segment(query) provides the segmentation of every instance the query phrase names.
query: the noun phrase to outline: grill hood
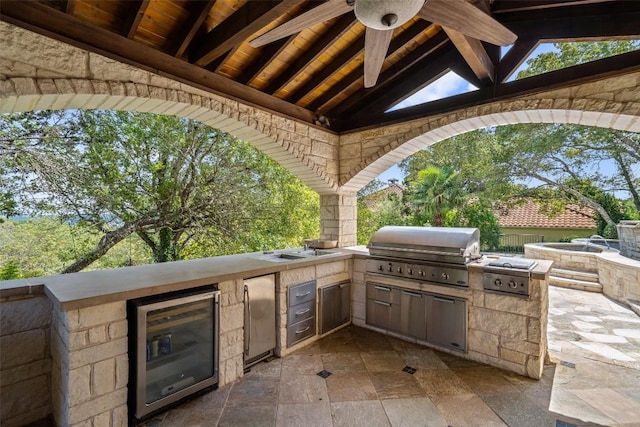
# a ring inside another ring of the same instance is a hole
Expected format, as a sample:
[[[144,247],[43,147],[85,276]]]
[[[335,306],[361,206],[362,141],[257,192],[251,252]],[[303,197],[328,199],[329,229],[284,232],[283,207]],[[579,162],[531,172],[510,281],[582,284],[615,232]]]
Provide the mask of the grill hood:
[[[439,227],[389,226],[385,226],[378,230],[372,237],[368,246],[371,255],[416,260],[422,260],[460,264],[464,264],[470,260],[480,258],[479,230],[475,228]]]

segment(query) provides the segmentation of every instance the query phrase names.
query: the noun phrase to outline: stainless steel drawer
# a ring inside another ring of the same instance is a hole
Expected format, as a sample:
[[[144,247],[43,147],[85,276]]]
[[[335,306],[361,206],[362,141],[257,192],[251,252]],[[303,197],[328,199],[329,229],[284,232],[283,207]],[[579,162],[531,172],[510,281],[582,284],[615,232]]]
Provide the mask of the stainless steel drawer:
[[[307,338],[316,334],[316,317],[312,317],[301,322],[288,326],[287,331],[287,346],[290,347],[295,344]]]
[[[292,325],[299,322],[315,316],[315,306],[316,302],[315,299],[288,308],[288,325]]]
[[[382,301],[390,303],[400,303],[400,290],[396,288],[390,286],[377,283],[373,282],[367,282],[367,298],[373,299],[378,301]]]
[[[299,304],[313,300],[315,301],[316,295],[316,281],[315,280],[311,281],[298,284],[288,287],[288,307],[290,308]]]

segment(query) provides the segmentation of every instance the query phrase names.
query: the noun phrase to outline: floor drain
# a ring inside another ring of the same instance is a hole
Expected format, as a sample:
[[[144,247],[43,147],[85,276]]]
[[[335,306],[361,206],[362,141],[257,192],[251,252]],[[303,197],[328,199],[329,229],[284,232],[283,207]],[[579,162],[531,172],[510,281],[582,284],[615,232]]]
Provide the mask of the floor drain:
[[[333,374],[332,373],[326,370],[323,370],[319,372],[318,371],[317,375],[323,378],[326,378]]]
[[[406,366],[401,370],[410,374],[413,374],[418,370],[409,366]]]
[[[562,361],[561,360],[560,364],[567,367],[571,368],[575,368],[575,364],[570,362]]]

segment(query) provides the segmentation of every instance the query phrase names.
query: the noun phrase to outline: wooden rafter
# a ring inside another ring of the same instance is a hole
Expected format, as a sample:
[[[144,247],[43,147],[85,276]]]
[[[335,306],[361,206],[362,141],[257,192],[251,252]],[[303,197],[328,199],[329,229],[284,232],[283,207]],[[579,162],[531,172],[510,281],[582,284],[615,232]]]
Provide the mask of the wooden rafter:
[[[266,1],[248,2],[197,42],[196,46],[190,54],[191,62],[199,66],[205,66],[241,43],[268,24],[302,2],[304,0],[296,0]]]
[[[355,17],[351,14],[345,14],[338,18],[334,25],[324,34],[306,51],[297,59],[287,67],[285,71],[271,81],[269,85],[265,88],[265,92],[273,94],[289,83],[308,65],[317,59],[324,52],[326,48],[334,43],[355,25]]]
[[[138,0],[130,3],[129,11],[127,16],[125,22],[123,29],[123,35],[128,38],[132,39],[136,33],[140,24],[141,23],[147,8],[149,6],[150,0]]]
[[[509,49],[501,60],[498,66],[497,77],[497,81],[501,83],[505,82],[528,57],[534,49],[538,46],[539,40],[533,39],[519,38],[513,46]]]
[[[179,29],[179,34],[175,35],[176,42],[174,47],[171,52],[173,56],[181,57],[184,53],[208,15],[210,11],[216,2],[216,0],[209,0],[205,1],[201,1],[195,2],[194,11],[191,13],[187,22],[183,27]]]
[[[264,47],[254,61],[244,67],[243,72],[235,79],[244,84],[248,84],[254,79],[273,62],[278,55],[294,42],[295,36],[289,36],[291,37],[279,40]]]
[[[486,51],[481,42],[449,28],[443,27],[444,30],[477,77],[482,81],[489,81],[493,82],[495,80],[494,76],[495,68],[493,63]]]

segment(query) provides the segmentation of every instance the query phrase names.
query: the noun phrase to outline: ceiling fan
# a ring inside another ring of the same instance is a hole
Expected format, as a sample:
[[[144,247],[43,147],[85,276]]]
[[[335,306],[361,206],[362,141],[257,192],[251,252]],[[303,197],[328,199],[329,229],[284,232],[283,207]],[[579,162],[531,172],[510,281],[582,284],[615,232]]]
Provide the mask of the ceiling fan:
[[[517,36],[496,20],[465,0],[330,0],[298,16],[249,42],[252,47],[259,47],[293,34],[313,25],[340,16],[353,10],[357,19],[366,26],[364,60],[364,87],[369,88],[375,86],[390,44],[394,29],[406,23],[416,15],[428,21],[442,26],[448,33],[453,32],[460,33],[473,39],[485,41],[500,46],[510,45],[516,40]]]

